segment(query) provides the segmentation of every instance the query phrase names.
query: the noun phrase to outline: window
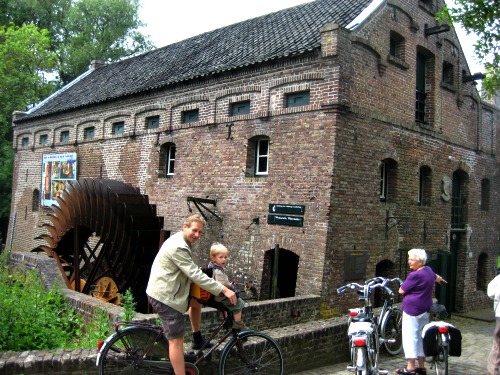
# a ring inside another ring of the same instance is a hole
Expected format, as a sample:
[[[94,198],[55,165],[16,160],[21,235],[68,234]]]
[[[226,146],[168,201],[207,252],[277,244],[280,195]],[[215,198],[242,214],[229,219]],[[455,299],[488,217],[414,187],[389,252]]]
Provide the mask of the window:
[[[160,124],[159,117],[160,116],[153,116],[151,117],[147,117],[146,120],[146,129],[155,129],[159,128],[159,122]]]
[[[310,92],[308,91],[303,91],[301,92],[297,92],[286,94],[285,101],[285,105],[287,108],[301,106],[309,105],[310,99]]]
[[[93,139],[94,137],[95,128],[93,127],[87,127],[86,129],[85,127],[83,134],[83,138],[87,140],[89,139]]]
[[[29,145],[29,138],[27,137],[23,137],[21,141],[21,146],[24,147],[28,147]]]
[[[176,147],[174,144],[170,144],[172,145],[169,145],[167,150],[166,171],[166,176],[173,176],[174,174],[175,159]]]
[[[124,122],[117,122],[112,124],[112,129],[111,131],[112,135],[123,135],[124,131]]]
[[[424,55],[420,53],[417,53],[416,74],[416,101],[415,118],[417,122],[425,123],[426,99],[425,81],[426,75],[426,59]]]
[[[390,48],[389,54],[393,57],[398,59],[402,61],[404,61],[405,57],[405,45],[404,41],[405,41],[404,37],[403,37],[395,32],[391,31],[390,36]]]
[[[431,169],[426,166],[421,166],[419,173],[419,185],[418,206],[431,206]]]
[[[394,160],[390,159],[386,159],[381,162],[379,169],[380,177],[380,194],[379,194],[381,202],[388,202],[393,201],[396,192],[397,170],[397,164]]]
[[[257,141],[256,159],[255,168],[255,175],[268,175],[269,150],[269,139],[262,139]]]
[[[442,82],[449,85],[453,85],[454,83],[454,69],[453,65],[445,61],[444,63],[443,61],[442,74]]]
[[[490,199],[490,183],[489,179],[483,179],[481,182],[481,210],[484,211],[489,211]]]
[[[61,131],[60,136],[60,142],[69,142],[69,131],[67,130],[65,131]]]
[[[172,143],[166,143],[161,146],[160,151],[160,156],[159,163],[160,161],[159,170],[159,177],[161,178],[170,177],[174,176],[175,159],[176,149],[176,145]]]
[[[32,212],[34,212],[39,211],[40,199],[40,193],[38,189],[34,189],[33,191],[32,198]]]
[[[41,134],[39,140],[39,144],[43,146],[47,144],[48,140],[48,135],[46,134]]]
[[[230,115],[232,116],[241,115],[245,115],[250,113],[250,100],[246,101],[243,101],[230,104]]]
[[[191,123],[198,122],[199,120],[199,109],[195,109],[193,110],[183,111],[181,114],[181,122],[184,123]]]

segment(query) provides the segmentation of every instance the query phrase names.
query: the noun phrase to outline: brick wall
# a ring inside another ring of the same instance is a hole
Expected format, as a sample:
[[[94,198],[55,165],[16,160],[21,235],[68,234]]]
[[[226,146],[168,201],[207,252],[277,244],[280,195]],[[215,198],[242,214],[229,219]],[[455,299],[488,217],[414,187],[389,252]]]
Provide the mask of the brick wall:
[[[435,25],[434,12],[444,3],[429,5],[421,1],[399,0],[385,4],[359,27],[350,31],[330,24],[322,29],[322,48],[303,55],[223,74],[149,93],[15,124],[14,135],[16,149],[10,231],[6,241],[13,251],[28,251],[44,243],[33,239],[46,231],[40,226],[47,221],[47,209],[31,210],[34,189],[39,189],[41,158],[44,153],[76,151],[79,159],[79,177],[107,178],[121,180],[139,188],[158,209],[159,216],[165,216],[165,229],[175,232],[189,213],[186,197],[190,196],[218,200],[215,209],[222,222],[208,214],[209,224],[202,239],[195,249],[195,259],[200,265],[208,260],[207,250],[213,241],[221,241],[229,248],[231,257],[229,272],[241,283],[252,282],[266,298],[270,269],[263,254],[277,246],[299,257],[295,295],[317,294],[334,309],[344,309],[352,301],[339,299],[335,291],[350,276],[344,274],[345,250],[369,250],[365,277],[374,276],[381,261],[390,274],[406,275],[406,251],[413,247],[425,247],[433,259],[441,252],[456,251],[456,310],[463,311],[487,302],[484,291],[478,288],[477,270],[482,256],[488,280],[495,276],[499,226],[497,215],[499,187],[497,151],[500,141],[496,135],[499,121],[498,109],[482,102],[472,83],[462,83],[462,76],[469,73],[454,31],[425,36],[425,26]],[[442,199],[444,178],[457,179],[463,175],[466,194],[467,227],[462,233],[451,229],[451,201]],[[258,178],[246,175],[249,142],[254,136],[270,137],[270,174],[266,177]],[[271,225],[266,222],[270,203],[305,205],[304,227]],[[418,50],[427,57],[425,124],[415,122],[416,55]],[[161,145],[169,142],[176,144],[175,177],[159,178]],[[388,202],[380,202],[380,163],[391,159],[396,174]],[[431,168],[430,206],[418,206],[419,169],[423,166]],[[39,129],[47,129],[55,143],[44,147],[22,148],[19,141],[27,135],[33,141]],[[310,89],[311,104],[302,107],[283,108],[286,93]],[[229,117],[229,103],[242,99],[251,101],[251,114]],[[490,207],[488,211],[480,209],[482,179],[491,181]],[[396,58],[389,55],[389,37],[393,31],[405,41]],[[443,62],[453,63],[456,72],[453,85],[441,83]],[[200,122],[181,124],[181,111],[200,108]],[[145,117],[160,115],[160,129],[145,130]],[[125,122],[124,136],[111,136],[110,127],[115,120]],[[95,140],[82,140],[83,128],[95,125]],[[63,144],[57,141],[61,129],[70,129],[70,142]]]

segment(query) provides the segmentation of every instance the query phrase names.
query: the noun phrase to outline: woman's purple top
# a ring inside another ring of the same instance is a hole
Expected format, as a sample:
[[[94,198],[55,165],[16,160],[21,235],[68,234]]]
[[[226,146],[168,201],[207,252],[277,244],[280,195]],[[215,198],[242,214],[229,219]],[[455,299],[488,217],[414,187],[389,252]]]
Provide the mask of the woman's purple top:
[[[403,311],[412,316],[417,316],[427,311],[433,303],[432,299],[433,291],[436,275],[430,267],[426,266],[419,270],[411,272],[401,286],[401,288],[404,292],[404,297],[402,305]]]

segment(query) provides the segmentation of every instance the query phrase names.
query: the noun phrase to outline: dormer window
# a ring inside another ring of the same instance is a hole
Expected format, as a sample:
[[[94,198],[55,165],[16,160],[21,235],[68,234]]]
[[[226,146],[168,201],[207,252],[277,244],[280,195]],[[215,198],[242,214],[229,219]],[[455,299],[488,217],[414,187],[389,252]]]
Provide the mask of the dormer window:
[[[85,140],[89,140],[94,138],[95,128],[93,127],[88,127],[84,129],[83,137]]]
[[[309,105],[310,101],[310,91],[304,91],[300,92],[297,92],[286,94],[285,100],[285,104],[286,108],[296,107]]]
[[[124,131],[124,126],[125,126],[124,122],[117,122],[112,124],[112,135],[123,135]]]
[[[245,115],[250,113],[250,100],[246,100],[248,101],[244,101],[233,103],[230,106],[230,115],[233,116],[241,115]]]
[[[194,110],[183,111],[181,114],[181,122],[184,123],[191,123],[198,122],[199,120],[199,109],[192,109]]]
[[[158,129],[160,124],[159,119],[160,121],[159,116],[152,116],[146,118],[146,129]]]

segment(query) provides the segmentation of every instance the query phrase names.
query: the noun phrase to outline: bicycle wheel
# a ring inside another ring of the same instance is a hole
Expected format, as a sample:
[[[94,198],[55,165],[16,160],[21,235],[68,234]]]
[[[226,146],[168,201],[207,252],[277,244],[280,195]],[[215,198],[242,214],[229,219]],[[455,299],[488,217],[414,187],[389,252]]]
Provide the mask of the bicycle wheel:
[[[219,375],[234,375],[253,374],[282,375],[284,372],[284,365],[283,356],[277,343],[270,337],[263,333],[250,331],[239,334],[237,338],[234,338],[229,341],[222,351],[219,363]]]
[[[434,356],[433,359],[431,366],[431,370],[434,370],[435,375],[448,375],[448,347],[442,346],[440,346],[438,355]]]
[[[383,339],[390,340],[396,340],[392,343],[385,341],[383,345],[388,354],[392,355],[396,355],[402,352],[402,319],[403,315],[402,311],[398,308],[394,308],[385,313],[381,325],[381,334]]]
[[[124,329],[110,336],[103,345],[97,357],[96,363],[99,369],[99,375],[116,374],[140,374],[145,372],[146,361],[160,361],[155,365],[166,374],[169,366],[168,359],[168,342],[163,335],[157,341],[158,332],[151,328],[135,327],[131,326]],[[153,367],[150,372],[154,373],[155,369]]]
[[[359,347],[354,349],[354,360],[353,364],[355,367],[355,371],[356,375],[371,375],[368,371],[368,364],[367,351],[366,347]]]

